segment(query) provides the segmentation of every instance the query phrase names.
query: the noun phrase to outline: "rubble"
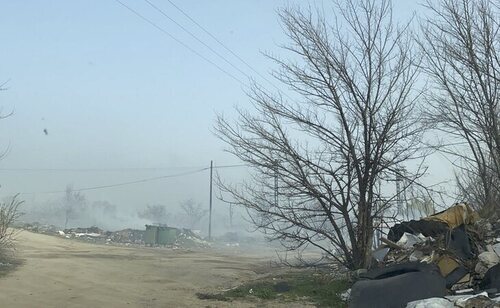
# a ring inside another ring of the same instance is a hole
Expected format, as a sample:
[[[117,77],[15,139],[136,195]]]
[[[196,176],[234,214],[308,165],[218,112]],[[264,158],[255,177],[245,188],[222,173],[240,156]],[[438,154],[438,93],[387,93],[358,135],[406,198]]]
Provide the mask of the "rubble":
[[[18,228],[30,231],[35,233],[48,234],[53,234],[58,232],[59,228],[53,225],[47,224],[42,224],[37,222],[31,223],[23,223],[21,222],[14,226]]]
[[[415,244],[424,242],[426,240],[425,236],[423,236],[420,232],[418,235],[414,235],[410,233],[404,232],[402,236],[398,241],[396,244],[403,248],[412,248]]]
[[[386,238],[380,238],[383,245],[372,253],[372,263],[365,273],[359,275],[359,279],[353,286],[350,294],[349,307],[406,307],[471,307],[500,307],[500,222],[491,217],[481,218],[467,203],[456,204],[444,211],[421,219],[398,223],[391,227]]]
[[[189,229],[182,229],[180,233],[178,233],[177,237],[174,244],[176,246],[188,248],[193,247],[209,248],[211,245],[209,242],[204,240]]]
[[[448,300],[444,298],[429,298],[427,299],[415,301],[408,303],[406,307],[409,308],[451,308],[455,307],[453,303]]]
[[[87,242],[102,244],[127,245],[146,246],[145,230],[127,229],[116,231],[106,231],[94,226],[86,228],[79,227],[75,228],[69,228],[62,230],[53,225],[40,224],[41,223],[20,223],[17,227],[31,232],[57,236],[69,239],[76,239]],[[210,243],[202,239],[200,235],[194,231],[188,229],[168,228],[175,231],[175,236],[172,242],[167,246],[175,248],[205,248],[210,247]]]
[[[473,224],[479,220],[480,218],[477,212],[474,211],[468,204],[464,203],[458,203],[444,211],[430,216],[422,219],[429,221],[436,221],[446,223],[451,230],[462,225],[469,225]]]
[[[478,273],[480,277],[484,277],[484,274],[492,267],[500,262],[500,259],[498,255],[494,252],[487,251],[482,253],[478,255],[478,261],[475,267],[476,274],[477,273]]]
[[[107,234],[107,239],[108,239],[112,242],[122,243],[129,244],[136,244],[140,245],[144,244],[144,231],[142,230],[131,229],[127,228],[129,229],[125,229],[118,231],[112,232],[108,232],[111,234]]]
[[[445,279],[439,274],[439,270],[437,266],[432,264],[425,264],[417,262],[409,262],[411,263],[396,264],[387,267],[372,270],[361,276],[363,279],[358,281],[352,286],[349,307],[364,307],[368,308],[373,307],[403,307],[409,302],[423,298],[442,297],[446,295]]]

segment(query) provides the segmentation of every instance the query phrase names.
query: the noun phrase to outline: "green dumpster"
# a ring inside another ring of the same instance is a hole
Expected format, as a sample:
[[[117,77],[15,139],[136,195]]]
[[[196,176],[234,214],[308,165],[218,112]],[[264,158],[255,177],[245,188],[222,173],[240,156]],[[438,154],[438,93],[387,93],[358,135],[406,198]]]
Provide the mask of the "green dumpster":
[[[158,226],[148,225],[146,225],[146,229],[144,237],[144,241],[146,245],[148,245],[152,246],[158,244]]]
[[[157,243],[160,245],[170,245],[174,244],[175,241],[177,236],[177,229],[168,227],[159,227],[158,232],[158,236]]]

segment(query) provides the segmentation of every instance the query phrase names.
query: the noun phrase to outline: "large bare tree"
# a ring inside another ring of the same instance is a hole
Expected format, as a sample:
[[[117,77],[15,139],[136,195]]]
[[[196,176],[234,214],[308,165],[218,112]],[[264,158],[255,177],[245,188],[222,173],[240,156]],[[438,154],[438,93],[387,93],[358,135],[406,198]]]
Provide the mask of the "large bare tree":
[[[332,14],[291,8],[280,10],[281,22],[290,42],[283,46],[287,58],[268,55],[277,65],[274,76],[290,90],[288,94],[271,92],[256,83],[248,93],[254,107],[252,111],[239,109],[239,119],[234,122],[220,115],[215,129],[219,137],[229,145],[229,151],[252,167],[252,179],[244,183],[236,184],[218,183],[229,200],[248,209],[254,224],[272,238],[280,240],[285,247],[292,250],[312,246],[321,249],[325,255],[342,263],[349,268],[365,267],[370,259],[374,231],[382,214],[397,199],[395,191],[378,184],[396,176],[407,178],[407,183],[414,184],[424,171],[420,161],[423,155],[420,150],[423,131],[420,125],[419,94],[414,85],[417,78],[419,59],[414,51],[407,23],[402,28],[393,21],[391,0],[344,0],[336,2]],[[403,173],[404,165],[411,160],[418,160]]]
[[[422,25],[422,39],[420,44],[425,55],[425,68],[431,79],[429,101],[432,106],[429,115],[430,124],[444,134],[447,142],[439,145],[442,151],[454,157],[453,161],[460,169],[457,180],[463,198],[473,203],[486,211],[498,209],[500,198],[500,11],[498,1],[484,0],[444,0],[440,1],[429,1],[427,5],[431,13]]]

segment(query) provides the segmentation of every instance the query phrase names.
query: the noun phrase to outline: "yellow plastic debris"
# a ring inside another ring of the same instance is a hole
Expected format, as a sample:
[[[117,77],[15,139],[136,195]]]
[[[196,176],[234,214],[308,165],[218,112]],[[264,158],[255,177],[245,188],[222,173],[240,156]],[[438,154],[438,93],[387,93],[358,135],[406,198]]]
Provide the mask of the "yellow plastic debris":
[[[464,203],[454,205],[446,210],[422,219],[427,220],[438,221],[446,223],[452,229],[457,227],[463,224],[467,225],[472,224],[479,220],[480,218],[477,212],[472,209],[468,204]]]
[[[446,255],[441,257],[437,264],[440,270],[441,276],[445,277],[449,274],[454,270],[460,266],[458,262],[454,259],[449,256]]]

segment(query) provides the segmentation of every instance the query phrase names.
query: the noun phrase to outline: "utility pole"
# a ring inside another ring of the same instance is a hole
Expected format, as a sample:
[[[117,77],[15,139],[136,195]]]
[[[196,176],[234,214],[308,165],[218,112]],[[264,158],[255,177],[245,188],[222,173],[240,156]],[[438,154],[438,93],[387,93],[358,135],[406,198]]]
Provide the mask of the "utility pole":
[[[403,180],[400,174],[396,173],[395,175],[396,189],[396,195],[397,211],[397,215],[402,214],[404,218],[403,205],[402,190],[401,185],[403,181]],[[400,172],[400,169],[399,169],[395,172]]]
[[[208,236],[209,240],[211,240],[211,236],[212,218],[212,192],[213,174],[213,161],[211,161],[210,166],[210,185],[209,204],[209,225]]]
[[[233,217],[234,213],[233,208],[233,203],[229,203],[229,212],[230,228],[232,232],[233,226]]]
[[[275,160],[274,185],[274,206],[277,207],[278,205],[278,160]]]

